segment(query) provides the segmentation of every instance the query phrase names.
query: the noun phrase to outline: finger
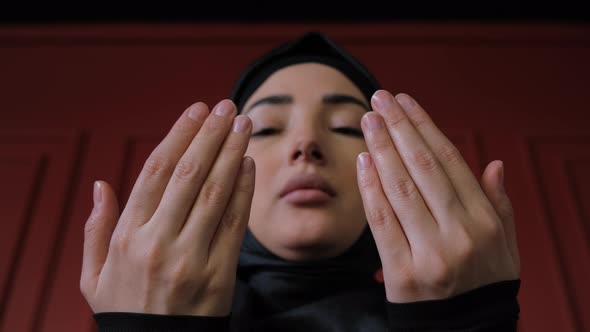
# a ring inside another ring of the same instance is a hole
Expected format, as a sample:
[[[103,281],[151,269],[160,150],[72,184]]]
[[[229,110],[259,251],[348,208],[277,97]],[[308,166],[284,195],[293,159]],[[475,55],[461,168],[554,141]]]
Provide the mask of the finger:
[[[397,94],[396,99],[403,107],[404,111],[427,144],[434,153],[448,177],[454,188],[457,196],[462,205],[467,209],[473,206],[481,206],[481,203],[486,204],[484,195],[476,178],[459,151],[434,123],[422,107],[416,101],[406,94]],[[476,200],[478,204],[472,204]]]
[[[372,104],[374,108],[383,118],[390,136],[405,166],[435,221],[439,223],[447,221],[454,220],[453,213],[462,207],[454,188],[437,157],[426,143],[420,134],[409,120],[405,113],[390,93],[384,90],[379,90],[372,96]],[[412,213],[405,211],[399,211],[396,207],[396,212],[401,220],[400,213]]]
[[[227,138],[212,168],[203,184],[186,222],[181,232],[181,240],[193,241],[199,238],[200,247],[196,249],[206,253],[209,247],[218,226],[226,210],[233,191],[243,157],[247,149],[251,128],[251,123],[248,117],[240,114],[235,120],[231,132]]]
[[[211,188],[203,186],[210,173],[232,125],[232,121],[236,113],[235,106],[230,100],[223,100],[217,104],[199,132],[194,138],[190,145],[178,162],[163,195],[162,200],[153,218],[149,223],[153,223],[158,230],[169,235],[177,235],[187,220],[199,192]],[[232,142],[233,146],[237,145],[235,138],[227,140]]]
[[[361,124],[367,145],[373,161],[385,195],[390,205],[393,209],[410,243],[417,243],[430,238],[437,227],[416,185],[408,173],[386,129],[381,116],[375,112],[368,112],[363,117]]]
[[[148,158],[143,167],[133,188],[123,213],[122,220],[128,220],[138,226],[143,224],[152,217],[157,208],[174,169],[179,160],[201,127],[209,112],[207,106],[203,103],[197,103],[190,106],[181,116],[176,122],[162,142],[157,146]]]
[[[374,163],[369,153],[363,152],[357,157],[357,178],[358,186],[360,191],[367,220],[373,234],[381,259],[383,265],[386,270],[391,271],[389,264],[391,264],[392,258],[398,258],[397,262],[407,256],[411,254],[411,244],[408,240],[384,192]]]
[[[90,216],[85,224],[83,254],[82,270],[81,275],[80,288],[85,295],[92,293],[96,288],[97,281],[107,257],[110,240],[115,227],[119,218],[119,210],[116,196],[110,187],[106,182],[98,181],[94,183],[94,206]]]
[[[519,252],[518,252],[516,235],[513,208],[510,200],[504,188],[504,169],[502,161],[492,161],[486,168],[482,176],[482,189],[497,213],[501,222],[503,229],[513,261],[517,267],[520,266]]]
[[[241,165],[231,197],[226,210],[217,228],[210,246],[209,251],[208,258],[210,262],[222,262],[227,269],[226,274],[231,275],[235,275],[235,270],[237,266],[239,253],[245,230],[248,223],[255,186],[255,164],[252,158],[247,156],[243,158]]]

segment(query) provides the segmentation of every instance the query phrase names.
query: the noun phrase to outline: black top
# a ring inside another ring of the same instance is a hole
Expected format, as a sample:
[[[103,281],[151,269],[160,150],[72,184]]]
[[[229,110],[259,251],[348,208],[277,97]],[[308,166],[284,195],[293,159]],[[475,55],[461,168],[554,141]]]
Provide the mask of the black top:
[[[246,232],[239,261],[232,313],[226,317],[182,316],[129,313],[100,313],[93,315],[101,332],[166,331],[241,331],[303,331],[307,332],[318,331],[453,331],[515,331],[519,313],[518,294],[520,280],[503,281],[484,286],[448,299],[399,304],[387,302],[384,285],[375,278],[378,255],[368,226],[357,242],[345,253],[337,257],[320,261],[304,263],[289,262],[273,255],[256,240],[250,231]]]
[[[475,332],[494,331],[515,331],[519,313],[519,306],[516,298],[520,283],[519,279],[495,283],[479,288],[449,299],[401,304],[390,303],[384,300],[380,309],[371,307],[366,310],[381,310],[386,314],[388,331],[471,331]],[[150,314],[124,313],[97,313],[94,317],[101,332],[170,331],[208,331],[212,332],[225,331],[242,331],[347,331],[353,329],[343,324],[335,329],[324,330],[319,328],[316,321],[290,320],[286,316],[282,322],[275,322],[261,327],[232,325],[231,322],[234,317],[171,316]],[[355,331],[383,331],[378,322],[365,321],[365,326],[354,326]],[[321,319],[330,320],[338,317],[338,307],[322,312]],[[364,312],[360,310],[354,317],[350,317],[351,321],[363,320]],[[345,301],[342,305],[351,305]]]

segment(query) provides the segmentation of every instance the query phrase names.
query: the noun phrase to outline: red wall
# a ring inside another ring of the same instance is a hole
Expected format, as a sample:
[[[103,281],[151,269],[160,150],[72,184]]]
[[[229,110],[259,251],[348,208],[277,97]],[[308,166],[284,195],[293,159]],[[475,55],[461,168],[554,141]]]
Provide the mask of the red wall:
[[[390,25],[280,25],[119,26],[48,26],[0,27],[0,331],[89,331],[94,327],[90,311],[79,290],[83,226],[91,208],[92,182],[98,178],[110,182],[118,191],[123,205],[145,158],[184,109],[196,100],[212,104],[227,96],[241,69],[261,52],[308,29],[324,31],[363,60],[388,90],[408,93],[417,98],[452,141],[456,143],[478,176],[489,161],[499,158],[505,162],[507,190],[514,204],[522,266],[521,310],[520,331],[590,331],[590,316],[582,313],[590,307],[590,139],[588,100],[590,96],[590,25],[562,25],[394,24]]]

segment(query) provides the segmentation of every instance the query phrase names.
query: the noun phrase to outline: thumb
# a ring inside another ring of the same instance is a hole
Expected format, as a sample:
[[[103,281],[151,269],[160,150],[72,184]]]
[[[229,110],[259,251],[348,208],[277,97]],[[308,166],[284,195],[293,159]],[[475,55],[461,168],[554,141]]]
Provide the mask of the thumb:
[[[516,265],[519,266],[519,256],[517,246],[516,233],[515,229],[514,214],[511,202],[505,190],[504,183],[504,169],[503,162],[499,160],[491,162],[486,168],[482,176],[481,185],[482,183],[482,188],[488,199],[493,206],[501,220],[503,228],[511,254]]]
[[[81,275],[80,286],[81,290],[84,295],[93,294],[96,288],[98,277],[106,260],[111,237],[119,218],[119,212],[117,199],[115,194],[109,184],[103,181],[95,181],[94,186],[93,198],[94,200],[94,206],[90,215],[85,225],[84,234],[84,241],[82,271]]]
[[[495,209],[502,221],[513,218],[511,204],[504,188],[504,175],[503,162],[498,160],[489,163],[482,176],[482,187],[488,199]]]

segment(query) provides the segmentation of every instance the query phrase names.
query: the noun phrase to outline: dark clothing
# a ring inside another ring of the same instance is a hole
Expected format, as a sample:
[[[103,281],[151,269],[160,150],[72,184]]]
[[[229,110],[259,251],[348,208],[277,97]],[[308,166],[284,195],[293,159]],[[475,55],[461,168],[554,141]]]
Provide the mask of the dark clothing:
[[[275,72],[287,66],[304,63],[320,63],[331,67],[339,71],[354,83],[357,88],[361,91],[367,101],[371,100],[373,93],[381,88],[373,74],[360,62],[355,57],[324,34],[317,32],[308,32],[300,37],[285,43],[260,56],[244,70],[235,84],[230,97],[237,106],[238,114],[242,112],[244,106],[249,97]]]
[[[385,331],[380,321],[369,319],[367,313],[382,311],[387,317],[388,331],[453,331],[460,332],[516,331],[519,308],[516,297],[520,282],[515,280],[496,283],[471,291],[450,299],[402,304],[395,304],[387,302],[375,303],[369,294],[360,292],[355,300],[349,299],[342,301],[337,296],[309,305],[318,313],[311,313],[313,319],[307,320],[301,319],[309,309],[304,306],[281,317],[280,315],[270,320],[257,323],[251,321],[244,325],[234,324],[231,331],[305,331],[309,332],[320,331]],[[126,313],[101,313],[93,315],[101,332],[175,331],[180,332],[187,331],[230,331],[230,322],[234,317],[221,317],[169,316],[161,315]],[[358,309],[355,316],[342,316],[343,307]]]
[[[517,298],[520,280],[502,281],[473,290],[449,299],[399,304],[387,302],[383,284],[375,280],[375,270],[379,268],[378,254],[368,227],[359,239],[346,253],[334,258],[313,262],[288,262],[267,251],[248,230],[244,239],[238,269],[238,275],[231,317],[217,317],[175,316],[129,313],[100,313],[93,315],[101,332],[146,331],[285,331],[326,332],[359,331],[515,331],[519,313]]]

